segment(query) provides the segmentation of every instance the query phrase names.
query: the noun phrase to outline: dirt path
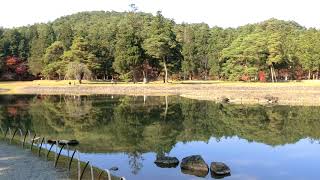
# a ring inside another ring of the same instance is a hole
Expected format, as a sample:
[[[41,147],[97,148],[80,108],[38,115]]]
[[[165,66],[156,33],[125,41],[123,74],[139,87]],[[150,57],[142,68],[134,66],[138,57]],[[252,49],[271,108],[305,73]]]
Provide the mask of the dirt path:
[[[0,180],[41,180],[45,179],[47,180],[64,179],[68,179],[66,174],[63,170],[54,168],[53,163],[37,157],[30,152],[30,150],[25,149],[21,149],[13,145],[9,145],[6,143],[0,141]]]

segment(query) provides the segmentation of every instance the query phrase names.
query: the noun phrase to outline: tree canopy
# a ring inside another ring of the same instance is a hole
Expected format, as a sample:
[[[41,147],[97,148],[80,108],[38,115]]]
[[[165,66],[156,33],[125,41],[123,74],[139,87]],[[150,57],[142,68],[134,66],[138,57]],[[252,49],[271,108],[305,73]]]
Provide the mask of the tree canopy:
[[[318,79],[320,64],[320,30],[312,28],[308,29],[295,22],[271,19],[258,23],[250,24],[236,28],[209,27],[206,23],[190,24],[185,23],[177,24],[172,20],[164,17],[160,11],[154,16],[150,14],[137,11],[136,7],[132,6],[130,12],[107,12],[101,11],[83,12],[59,18],[52,22],[13,28],[0,28],[0,80],[45,78],[50,79],[60,79],[67,78],[66,74],[68,63],[75,62],[84,64],[91,72],[92,78],[98,79],[118,78],[126,80],[139,81],[143,79],[157,80],[162,79],[166,82],[177,79],[214,79],[252,81],[266,79],[272,81],[300,79]],[[16,59],[18,63],[15,67],[22,66],[26,72],[20,73],[5,61]]]

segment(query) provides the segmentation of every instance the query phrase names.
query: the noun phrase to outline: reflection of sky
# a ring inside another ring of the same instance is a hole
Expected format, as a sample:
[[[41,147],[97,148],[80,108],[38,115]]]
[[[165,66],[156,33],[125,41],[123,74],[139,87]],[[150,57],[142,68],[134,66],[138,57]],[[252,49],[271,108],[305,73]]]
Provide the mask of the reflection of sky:
[[[231,169],[233,175],[224,179],[237,180],[243,179],[248,180],[264,180],[275,179],[284,180],[282,179],[298,180],[309,179],[307,180],[319,179],[320,175],[318,169],[320,162],[320,145],[317,143],[313,143],[308,139],[301,140],[295,144],[274,147],[259,143],[249,142],[245,140],[236,137],[232,138],[222,139],[218,142],[212,137],[208,143],[202,142],[177,143],[170,153],[169,156],[175,156],[180,160],[184,157],[197,154],[201,155],[208,164],[214,161],[221,161],[226,163]],[[144,166],[133,176],[131,167],[129,163],[133,156],[129,156],[123,153],[104,154],[102,153],[81,153],[81,161],[89,161],[95,166],[106,169],[115,166],[119,167],[119,171],[113,173],[120,176],[124,176],[129,180],[153,179],[151,180],[178,179],[185,180],[204,179],[182,174],[179,167],[168,169],[161,169],[154,165],[155,153],[146,153],[142,155],[142,159],[138,157],[138,166],[140,162]],[[211,179],[210,174],[205,178]]]

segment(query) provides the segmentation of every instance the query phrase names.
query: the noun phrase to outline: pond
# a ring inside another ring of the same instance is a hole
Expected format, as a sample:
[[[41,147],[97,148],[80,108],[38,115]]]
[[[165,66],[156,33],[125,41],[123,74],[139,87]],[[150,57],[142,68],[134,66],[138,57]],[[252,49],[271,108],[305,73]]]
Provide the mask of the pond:
[[[113,96],[109,95],[89,96],[55,96],[33,95],[19,95],[15,96],[1,95],[0,100],[0,124],[2,128],[11,127],[18,127],[24,130],[28,129],[44,136],[55,139],[76,139],[80,141],[78,148],[84,161],[90,161],[93,165],[103,169],[107,169],[116,166],[120,169],[112,174],[125,177],[129,180],[152,180],[175,179],[179,180],[212,179],[210,173],[204,177],[189,175],[181,171],[180,166],[173,168],[160,168],[153,163],[158,155],[167,155],[176,157],[181,161],[184,157],[192,155],[201,155],[207,164],[216,161],[224,162],[231,168],[231,175],[224,179],[247,179],[251,180],[286,179],[319,179],[320,149],[319,141],[320,135],[320,107],[243,105],[223,104],[207,101],[192,100],[176,96],[159,97],[141,96]]]

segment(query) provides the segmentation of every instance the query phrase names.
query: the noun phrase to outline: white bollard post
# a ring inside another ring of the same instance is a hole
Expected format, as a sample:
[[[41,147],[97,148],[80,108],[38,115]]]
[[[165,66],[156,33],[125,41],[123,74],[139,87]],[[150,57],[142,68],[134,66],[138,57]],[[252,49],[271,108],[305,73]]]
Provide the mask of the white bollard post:
[[[92,164],[90,164],[91,174],[91,180],[94,180],[94,177]]]
[[[80,179],[81,173],[80,159],[80,154],[77,150],[78,160],[78,179]]]
[[[107,169],[104,170],[107,172],[108,180],[111,180],[111,175],[109,170]]]

